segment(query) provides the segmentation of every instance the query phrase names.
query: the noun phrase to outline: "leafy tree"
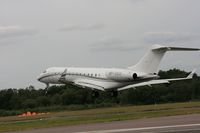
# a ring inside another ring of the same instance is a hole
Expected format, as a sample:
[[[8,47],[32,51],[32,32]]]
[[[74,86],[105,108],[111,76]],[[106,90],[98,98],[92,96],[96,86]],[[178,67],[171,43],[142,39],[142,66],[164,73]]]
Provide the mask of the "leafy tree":
[[[37,103],[35,99],[27,99],[22,103],[22,107],[25,109],[30,108],[35,108],[37,105]]]
[[[49,98],[45,96],[39,96],[38,98],[37,96],[36,103],[37,101],[37,105],[42,106],[46,106],[50,105],[50,98]]]
[[[22,88],[17,89],[13,88],[8,89],[0,90],[0,115],[13,115],[19,112],[15,110],[33,109],[35,110],[43,108],[43,110],[48,109],[55,110],[55,106],[59,106],[59,110],[63,108],[63,109],[67,107],[72,108],[76,107],[76,108],[98,107],[110,106],[118,104],[131,104],[135,105],[148,104],[164,103],[173,102],[181,102],[195,100],[200,100],[200,78],[195,73],[194,79],[190,80],[173,82],[174,83],[169,84],[153,85],[153,87],[143,86],[145,87],[139,87],[135,89],[131,88],[130,89],[119,92],[118,97],[111,97],[111,92],[99,92],[101,97],[96,98],[92,96],[92,90],[88,89],[83,89],[79,87],[72,85],[51,86],[46,93],[46,90],[42,89],[38,89],[33,86],[30,86],[24,89]],[[186,77],[188,74],[187,72],[177,69],[172,69],[168,71],[160,71],[159,75],[162,79],[165,78]]]

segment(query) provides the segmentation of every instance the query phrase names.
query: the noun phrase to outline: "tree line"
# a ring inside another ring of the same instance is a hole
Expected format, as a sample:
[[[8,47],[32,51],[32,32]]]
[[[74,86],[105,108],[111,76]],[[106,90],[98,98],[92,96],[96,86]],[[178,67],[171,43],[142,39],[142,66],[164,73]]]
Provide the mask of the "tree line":
[[[136,89],[130,89],[119,92],[119,95],[116,97],[111,97],[111,93],[105,92],[100,92],[100,96],[96,99],[92,94],[92,90],[88,89],[84,89],[73,85],[51,86],[48,90],[35,88],[34,86],[30,86],[26,88],[22,89],[11,88],[9,89],[4,89],[0,91],[0,116],[11,115],[15,115],[22,112],[27,110],[40,111],[54,111],[67,109],[71,110],[91,108],[120,105],[133,105],[154,104],[174,102],[180,102],[200,100],[200,78],[195,74],[193,79],[191,80],[174,82],[170,84],[155,85],[151,87],[148,86],[140,87]],[[178,69],[172,69],[167,71],[160,71],[159,76],[164,79],[167,78],[186,77],[189,73],[182,71]]]

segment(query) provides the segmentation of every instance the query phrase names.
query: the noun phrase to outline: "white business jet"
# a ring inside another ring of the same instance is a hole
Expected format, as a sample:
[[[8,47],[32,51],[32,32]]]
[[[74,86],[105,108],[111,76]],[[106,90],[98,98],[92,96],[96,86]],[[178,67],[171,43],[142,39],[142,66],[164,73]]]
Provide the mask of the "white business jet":
[[[99,94],[97,90],[104,91],[110,90],[115,97],[118,93],[118,91],[125,90],[130,88],[134,88],[142,86],[150,86],[156,84],[170,83],[171,81],[187,80],[192,78],[195,71],[192,71],[187,77],[183,78],[163,79],[159,79],[159,76],[157,74],[158,70],[157,70],[162,58],[167,51],[196,51],[200,50],[200,49],[196,48],[190,48],[172,47],[157,45],[153,45],[143,58],[135,65],[127,68],[122,69],[114,68],[90,68],[68,67],[54,67],[46,69],[38,78],[39,81],[45,83],[49,88],[49,84],[71,84],[85,88],[89,88],[93,90],[95,96],[98,96]]]

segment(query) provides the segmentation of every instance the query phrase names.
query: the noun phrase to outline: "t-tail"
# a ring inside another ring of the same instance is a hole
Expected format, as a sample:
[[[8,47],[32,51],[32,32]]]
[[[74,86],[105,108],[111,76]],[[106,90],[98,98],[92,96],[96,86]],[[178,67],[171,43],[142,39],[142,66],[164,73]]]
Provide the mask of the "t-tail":
[[[158,44],[154,45],[151,48],[139,62],[135,65],[128,68],[129,69],[136,71],[147,73],[152,73],[152,74],[157,72],[158,68],[159,65],[164,55],[167,51],[196,51],[200,50],[200,49],[196,48],[190,48],[176,47],[172,47],[157,45]]]

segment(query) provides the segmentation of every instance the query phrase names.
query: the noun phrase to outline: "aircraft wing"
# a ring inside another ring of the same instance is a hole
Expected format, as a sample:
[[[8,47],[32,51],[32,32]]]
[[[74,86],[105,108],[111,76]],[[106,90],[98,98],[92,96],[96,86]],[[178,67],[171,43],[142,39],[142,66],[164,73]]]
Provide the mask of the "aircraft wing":
[[[105,91],[103,86],[100,85],[99,86],[97,82],[92,80],[86,79],[79,79],[75,81],[74,84],[83,88],[87,88],[94,89],[98,90]]]
[[[192,79],[194,74],[196,70],[194,70],[185,78],[179,78],[167,79],[153,80],[152,80],[145,82],[135,84],[126,86],[121,88],[118,88],[118,91],[124,90],[128,89],[133,88],[144,86],[149,86],[157,84],[161,84],[170,83],[172,81],[176,81],[185,80]]]

